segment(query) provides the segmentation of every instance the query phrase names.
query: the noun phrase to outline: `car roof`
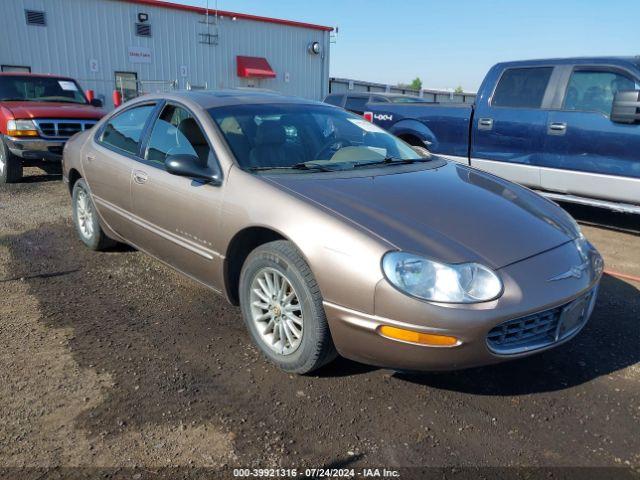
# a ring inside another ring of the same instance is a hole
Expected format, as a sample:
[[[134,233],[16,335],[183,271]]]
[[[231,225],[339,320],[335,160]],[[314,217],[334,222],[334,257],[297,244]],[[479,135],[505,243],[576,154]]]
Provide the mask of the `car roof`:
[[[299,104],[318,105],[327,106],[324,103],[294,96],[289,96],[270,91],[248,88],[246,89],[195,90],[180,90],[164,93],[147,95],[138,98],[159,98],[169,100],[173,99],[177,101],[184,100],[198,104],[202,108],[206,109],[245,104],[280,104],[284,103],[293,104]]]
[[[50,74],[45,74],[25,72],[0,72],[0,77],[5,76],[9,76],[7,77],[14,76],[28,77],[41,78],[51,78],[58,79],[71,80],[75,81],[73,78],[65,76]]]
[[[397,93],[385,92],[335,92],[326,96],[339,96],[344,95],[352,97],[362,97],[379,96],[387,98],[402,98],[406,97],[411,98],[420,98],[419,96],[413,95]]]
[[[631,63],[637,66],[640,66],[640,56],[597,56],[592,57],[579,57],[561,58],[541,59],[523,60],[503,62],[498,63],[497,65],[510,67],[521,66],[564,65],[570,64],[585,65],[627,64]]]

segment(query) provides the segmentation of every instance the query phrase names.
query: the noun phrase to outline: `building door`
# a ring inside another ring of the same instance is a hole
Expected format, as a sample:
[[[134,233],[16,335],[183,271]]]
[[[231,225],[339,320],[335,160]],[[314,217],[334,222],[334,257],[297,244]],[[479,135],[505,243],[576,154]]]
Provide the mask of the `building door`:
[[[549,113],[544,157],[541,163],[541,187],[547,190],[584,196],[615,200],[632,203],[640,203],[640,125],[615,123],[610,120],[613,98],[618,91],[640,89],[640,79],[617,67],[600,66],[581,66],[573,68],[564,88],[564,95],[561,107]]]
[[[115,81],[116,89],[121,93],[123,102],[130,100],[138,96],[138,80],[136,72],[115,72]]]

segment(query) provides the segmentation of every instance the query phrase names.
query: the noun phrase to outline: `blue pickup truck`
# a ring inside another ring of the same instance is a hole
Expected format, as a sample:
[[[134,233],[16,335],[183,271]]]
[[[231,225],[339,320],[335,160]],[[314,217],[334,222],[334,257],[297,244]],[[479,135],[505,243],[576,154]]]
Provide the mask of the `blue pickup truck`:
[[[480,88],[474,105],[378,102],[372,96],[362,112],[365,117],[413,145],[426,146],[430,151],[490,172],[537,190],[552,199],[601,207],[633,213],[640,213],[640,57],[618,58],[578,58],[511,62],[498,64],[489,71]]]

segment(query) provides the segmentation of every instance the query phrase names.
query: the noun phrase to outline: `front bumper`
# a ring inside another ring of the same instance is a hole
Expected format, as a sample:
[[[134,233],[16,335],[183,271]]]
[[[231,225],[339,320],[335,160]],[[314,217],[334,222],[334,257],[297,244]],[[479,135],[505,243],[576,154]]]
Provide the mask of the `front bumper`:
[[[497,354],[488,347],[487,336],[494,327],[505,322],[570,304],[575,300],[596,291],[601,276],[593,269],[586,271],[578,278],[572,277],[556,281],[550,279],[583,262],[572,242],[498,270],[505,287],[503,295],[494,301],[471,305],[448,305],[422,301],[404,295],[383,279],[377,284],[375,295],[375,314],[371,315],[326,302],[324,306],[335,345],[341,356],[372,365],[403,370],[454,370],[490,364],[526,356],[555,347],[573,338],[586,323],[591,312],[587,310],[581,324],[566,335],[546,345],[509,354]],[[461,340],[457,346],[440,347],[412,344],[384,337],[379,334],[379,329],[383,324],[421,332],[452,336]],[[590,252],[592,264],[601,258],[595,249]]]
[[[9,150],[15,155],[25,160],[59,162],[62,158],[62,153],[66,140],[54,139],[56,140],[50,140],[42,138],[29,138],[5,137]]]

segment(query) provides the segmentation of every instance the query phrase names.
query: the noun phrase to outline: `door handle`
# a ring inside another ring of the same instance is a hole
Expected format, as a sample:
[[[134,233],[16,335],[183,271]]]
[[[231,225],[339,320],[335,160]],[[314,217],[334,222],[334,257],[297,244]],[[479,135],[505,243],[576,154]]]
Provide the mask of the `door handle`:
[[[478,129],[481,130],[492,130],[493,126],[493,119],[489,118],[480,118],[478,121]]]
[[[567,124],[562,122],[553,122],[548,125],[548,128],[547,133],[550,135],[564,135],[566,132],[567,128]]]
[[[92,162],[94,161],[96,157],[91,155],[87,155],[86,158],[88,162]]]
[[[133,177],[134,181],[138,184],[143,184],[147,182],[148,176],[144,171],[137,170],[133,170]]]

